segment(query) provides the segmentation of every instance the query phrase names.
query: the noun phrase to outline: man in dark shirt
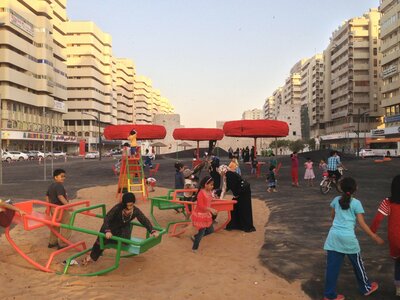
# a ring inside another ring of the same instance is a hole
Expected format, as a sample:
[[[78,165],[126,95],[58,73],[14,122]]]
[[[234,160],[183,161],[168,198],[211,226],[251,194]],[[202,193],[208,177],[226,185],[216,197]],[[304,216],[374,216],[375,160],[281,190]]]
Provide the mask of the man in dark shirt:
[[[60,205],[64,205],[68,204],[67,195],[66,191],[63,184],[65,180],[65,170],[61,169],[55,169],[53,175],[54,181],[48,188],[46,195],[46,201],[53,204]],[[59,240],[57,236],[51,229],[50,234],[48,247],[51,248],[57,247],[56,248],[60,249],[66,246],[60,239]],[[69,223],[70,215],[69,211],[64,211],[62,216],[61,223],[65,224]],[[71,235],[71,231],[66,229],[62,229],[61,234],[64,238],[69,239]],[[55,227],[51,228],[59,233],[60,233],[60,227]],[[55,212],[53,207],[51,210],[51,216]]]

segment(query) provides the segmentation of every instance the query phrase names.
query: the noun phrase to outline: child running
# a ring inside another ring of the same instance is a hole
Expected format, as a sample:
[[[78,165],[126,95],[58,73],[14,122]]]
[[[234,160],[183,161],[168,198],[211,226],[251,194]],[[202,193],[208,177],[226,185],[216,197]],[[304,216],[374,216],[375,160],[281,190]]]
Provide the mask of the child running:
[[[305,171],[304,179],[308,181],[307,182],[308,186],[312,186],[314,185],[313,181],[315,177],[313,169],[313,163],[311,160],[311,158],[307,158],[307,162],[304,163]]]
[[[391,185],[391,196],[383,200],[379,206],[378,210],[372,223],[370,227],[373,232],[375,233],[384,217],[388,217],[388,236],[390,251],[390,255],[394,260],[394,281],[396,289],[396,296],[400,296],[400,175],[398,175],[393,178]]]
[[[324,248],[327,252],[327,266],[325,280],[324,300],[332,299],[339,300],[345,299],[345,296],[336,294],[336,285],[343,259],[347,255],[350,260],[357,279],[359,290],[363,295],[367,296],[378,290],[378,284],[375,282],[370,283],[366,274],[360,252],[360,247],[354,230],[357,221],[364,232],[366,232],[377,244],[383,244],[383,240],[377,235],[373,233],[365,222],[363,217],[364,211],[363,207],[360,201],[352,196],[357,189],[356,181],[352,178],[346,176],[340,183],[343,194],[334,198],[330,205],[332,209],[332,216],[333,222],[325,242]]]
[[[191,217],[193,226],[198,229],[198,233],[192,237],[193,244],[192,251],[196,253],[199,246],[201,240],[203,236],[208,235],[214,232],[214,229],[212,223],[212,215],[216,215],[217,211],[211,207],[212,195],[214,184],[213,180],[211,176],[205,176],[200,182],[199,189],[197,195],[197,204],[194,209]]]

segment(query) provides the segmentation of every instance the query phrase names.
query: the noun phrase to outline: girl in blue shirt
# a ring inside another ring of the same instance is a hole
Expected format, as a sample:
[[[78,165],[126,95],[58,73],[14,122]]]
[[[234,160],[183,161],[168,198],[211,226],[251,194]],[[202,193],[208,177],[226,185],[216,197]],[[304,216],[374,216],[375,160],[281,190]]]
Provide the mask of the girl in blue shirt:
[[[383,240],[377,235],[373,233],[365,222],[363,215],[364,210],[360,201],[352,196],[357,189],[357,184],[353,178],[347,177],[341,180],[340,185],[343,194],[334,198],[330,205],[332,209],[332,216],[333,222],[325,242],[324,248],[327,252],[327,266],[325,280],[325,285],[324,300],[332,299],[339,300],[345,299],[345,296],[336,294],[336,285],[343,259],[347,255],[351,262],[358,284],[361,294],[365,295],[369,295],[378,289],[378,284],[375,282],[370,283],[365,271],[362,259],[360,253],[360,247],[354,230],[357,222],[358,222],[363,231],[367,233],[376,243],[383,244]]]

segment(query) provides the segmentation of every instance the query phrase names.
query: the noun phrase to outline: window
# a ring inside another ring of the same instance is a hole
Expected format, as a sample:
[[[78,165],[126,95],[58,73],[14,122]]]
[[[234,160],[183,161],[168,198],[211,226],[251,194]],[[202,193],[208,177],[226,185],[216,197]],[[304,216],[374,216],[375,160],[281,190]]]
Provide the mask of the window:
[[[296,131],[293,131],[293,136],[296,136]]]

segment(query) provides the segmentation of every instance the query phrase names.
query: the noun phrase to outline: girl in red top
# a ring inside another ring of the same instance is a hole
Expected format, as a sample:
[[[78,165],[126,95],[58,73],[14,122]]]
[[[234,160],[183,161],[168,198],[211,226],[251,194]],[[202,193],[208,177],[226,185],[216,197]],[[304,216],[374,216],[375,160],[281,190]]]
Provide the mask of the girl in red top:
[[[200,182],[198,191],[197,196],[197,203],[192,213],[192,225],[198,229],[198,233],[192,237],[193,242],[192,251],[197,252],[201,239],[206,235],[213,233],[214,229],[212,223],[212,215],[216,214],[216,210],[211,207],[211,202],[213,198],[212,193],[214,185],[213,177],[209,176],[205,176]]]
[[[376,232],[381,222],[386,215],[388,218],[388,237],[390,249],[390,255],[394,260],[394,266],[395,272],[394,277],[396,289],[396,296],[400,296],[400,175],[398,175],[393,178],[391,186],[391,196],[383,200],[380,205],[373,221],[370,227],[373,232]]]

